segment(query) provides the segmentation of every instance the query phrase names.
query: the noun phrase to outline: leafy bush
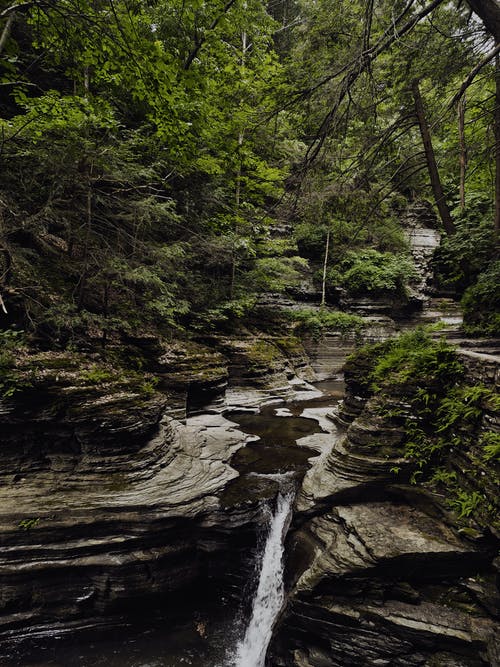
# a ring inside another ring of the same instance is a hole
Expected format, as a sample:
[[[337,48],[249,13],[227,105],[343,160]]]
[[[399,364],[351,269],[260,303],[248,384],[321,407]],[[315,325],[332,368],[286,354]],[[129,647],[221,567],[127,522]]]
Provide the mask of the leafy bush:
[[[297,324],[297,328],[300,332],[307,333],[318,339],[326,331],[338,332],[344,335],[351,333],[359,335],[363,329],[367,326],[367,322],[360,316],[338,311],[332,311],[323,308],[319,309],[312,309],[290,310],[286,313],[289,319]]]
[[[396,294],[405,294],[408,281],[415,275],[415,268],[413,262],[408,256],[401,254],[396,255],[389,252],[383,253],[373,249],[348,252],[345,258],[340,264],[335,273],[331,272],[328,277],[329,286],[333,286],[336,281],[353,294],[381,292]]]
[[[460,521],[470,519],[483,526],[496,524],[498,511],[491,489],[495,487],[495,464],[500,457],[500,435],[488,428],[489,421],[484,419],[485,412],[492,414],[500,412],[500,399],[492,389],[480,384],[469,385],[464,382],[465,371],[453,348],[441,340],[433,340],[429,330],[419,329],[377,345],[365,346],[351,356],[350,369],[355,371],[358,366],[364,373],[364,388],[377,393],[377,415],[404,429],[404,441],[393,450],[393,455],[404,456],[412,465],[411,483],[424,484],[444,495],[446,504],[455,510]],[[394,473],[400,472],[399,466],[394,466]]]
[[[15,367],[16,355],[24,345],[24,333],[10,329],[8,330],[0,330],[0,398],[8,398],[18,391],[30,386],[29,379],[19,374]]]
[[[496,462],[500,461],[500,434],[492,431],[486,431],[482,436],[479,443],[483,448],[483,458],[486,462],[490,461],[494,461]]]
[[[98,385],[113,381],[118,377],[118,373],[115,370],[114,372],[109,368],[95,365],[88,370],[81,372],[81,379],[85,382],[94,385]]]
[[[450,505],[458,511],[458,518],[460,519],[471,516],[478,507],[478,506],[487,501],[484,495],[477,492],[478,491],[468,492],[464,490],[458,491],[457,495],[454,499],[450,501]]]
[[[500,335],[500,291],[498,287],[500,283],[500,261],[496,261],[484,272],[479,275],[477,282],[466,290],[462,299],[465,329],[471,334],[497,336]]]
[[[472,194],[467,203],[468,207],[465,212],[454,211],[456,230],[455,234],[443,237],[440,245],[435,251],[433,261],[436,281],[440,286],[461,292],[473,283],[481,272],[485,270],[492,258],[495,250],[494,230],[491,218],[491,201],[476,197]]]
[[[412,331],[404,334],[385,343],[385,351],[377,357],[371,373],[371,379],[374,389],[378,389],[390,379],[390,383],[398,385],[416,381],[435,387],[445,387],[453,383],[460,378],[463,373],[463,367],[457,359],[453,350],[445,341],[436,341],[432,339],[429,329],[420,327]]]
[[[290,257],[297,256],[298,252],[297,242],[291,236],[286,238],[265,238],[258,241],[256,245],[256,249],[260,257],[284,257],[282,256]]]
[[[247,279],[258,291],[267,291],[282,292],[289,286],[295,286],[299,284],[308,268],[308,264],[307,260],[301,257],[296,256],[294,257],[266,257],[255,260],[255,268],[247,275]]]
[[[309,259],[318,261],[324,256],[327,233],[327,225],[304,222],[296,226],[294,232],[294,236],[301,255]]]
[[[255,296],[251,295],[224,302],[216,307],[199,314],[192,324],[192,329],[205,332],[231,326],[249,314],[254,308],[256,301]]]

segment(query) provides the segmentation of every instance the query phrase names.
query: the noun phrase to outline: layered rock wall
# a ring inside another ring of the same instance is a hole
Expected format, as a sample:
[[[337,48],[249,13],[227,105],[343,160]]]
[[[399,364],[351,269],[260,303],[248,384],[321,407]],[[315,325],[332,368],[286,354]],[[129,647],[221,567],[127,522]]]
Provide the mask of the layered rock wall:
[[[347,394],[336,418],[338,429],[330,438],[330,448],[306,474],[297,502],[297,510],[288,544],[288,601],[275,633],[269,666],[310,667],[373,665],[471,667],[500,665],[498,638],[500,606],[496,584],[498,541],[490,532],[461,528],[442,495],[408,483],[413,467],[403,456],[403,428],[382,418],[366,380],[362,355],[346,369]],[[473,384],[485,382],[493,386],[498,373],[498,359],[489,357],[488,363],[477,364],[477,358],[464,352],[467,380]],[[478,462],[455,457],[455,466],[466,471]],[[478,458],[473,445],[469,456]],[[399,408],[408,411],[411,407],[399,404]],[[491,420],[487,412],[482,419]]]

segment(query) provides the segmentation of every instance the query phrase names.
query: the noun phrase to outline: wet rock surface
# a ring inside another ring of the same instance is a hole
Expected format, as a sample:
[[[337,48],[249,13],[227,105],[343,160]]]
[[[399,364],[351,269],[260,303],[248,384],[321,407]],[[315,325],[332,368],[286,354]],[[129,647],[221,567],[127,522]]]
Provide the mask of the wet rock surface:
[[[218,497],[224,486],[238,474],[226,462],[232,453],[245,443],[246,437],[231,423],[216,414],[201,421],[194,417],[184,425],[167,417],[161,420],[157,434],[136,452],[104,457],[59,458],[48,470],[32,472],[0,490],[0,525],[2,544],[0,563],[1,607],[0,642],[38,633],[62,632],[82,624],[104,625],[136,600],[170,594],[188,587],[198,579],[217,578],[225,568],[225,586],[232,587],[231,574],[240,577],[245,550],[252,545],[259,516],[258,503],[242,508],[223,509]]]
[[[473,667],[499,664],[499,639],[500,600],[496,583],[498,542],[488,531],[482,537],[459,529],[440,496],[409,485],[408,461],[396,455],[402,434],[399,427],[389,428],[377,415],[376,398],[370,398],[362,355],[345,367],[346,396],[336,413],[322,452],[305,475],[297,500],[293,528],[288,539],[288,600],[275,632],[269,666],[308,667],[376,665]],[[499,359],[489,355],[478,364],[476,355],[466,350],[458,352],[465,360],[469,383],[484,383],[492,389],[498,380]],[[468,470],[476,453],[473,446],[467,459],[456,455],[457,468]]]

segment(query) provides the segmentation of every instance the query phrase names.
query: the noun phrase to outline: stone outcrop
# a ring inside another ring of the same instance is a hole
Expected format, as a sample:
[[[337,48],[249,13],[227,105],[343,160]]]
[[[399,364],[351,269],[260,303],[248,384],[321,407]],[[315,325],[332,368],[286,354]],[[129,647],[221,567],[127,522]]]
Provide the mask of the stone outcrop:
[[[365,665],[468,667],[496,666],[500,659],[498,640],[500,601],[496,585],[498,541],[489,532],[460,527],[441,494],[408,484],[412,468],[401,452],[402,428],[379,417],[376,400],[366,380],[365,358],[361,354],[345,368],[346,394],[321,453],[305,476],[297,500],[293,526],[288,539],[288,600],[277,627],[268,663],[274,667],[341,667]],[[478,365],[475,354],[463,352],[469,381],[494,387],[499,361],[491,356]],[[454,464],[464,477],[479,455],[473,445],[468,455],[455,456]],[[490,430],[493,417],[486,412],[484,417]],[[481,492],[496,493],[482,484]],[[400,400],[399,410],[409,410]]]
[[[327,332],[318,340],[310,337],[305,339],[305,347],[310,360],[310,364],[319,380],[343,377],[343,368],[347,357],[359,346],[360,342],[371,343],[382,341],[396,334],[396,325],[393,319],[380,315],[365,318],[365,326],[360,334],[351,333],[343,334],[336,332]]]
[[[257,502],[247,507],[222,508],[219,497],[226,484],[238,475],[227,463],[232,453],[245,443],[246,438],[232,423],[215,414],[200,420],[195,417],[182,424],[168,417],[159,420],[156,435],[133,452],[126,447],[127,435],[122,429],[123,445],[122,453],[88,452],[84,455],[57,454],[45,470],[32,470],[16,477],[14,483],[3,485],[0,494],[0,530],[2,547],[0,561],[0,643],[46,633],[105,626],[117,619],[131,604],[185,590],[198,580],[214,579],[230,589],[232,577],[241,578],[245,554],[252,545],[260,516]]]
[[[218,337],[214,342],[229,360],[229,384],[225,397],[226,407],[235,409],[244,408],[254,409],[265,401],[280,399],[285,400],[297,399],[301,394],[312,395],[315,389],[309,383],[317,378],[310,365],[308,356],[300,340],[294,336],[260,336],[249,334],[235,338]]]
[[[239,404],[256,406],[275,397],[314,393],[306,378],[314,378],[299,340],[287,336],[260,338],[250,334],[206,343],[164,342],[153,336],[131,339],[107,353],[114,361],[103,361],[99,355],[71,352],[20,352],[15,362],[15,391],[0,404],[0,648],[47,635],[104,628],[122,623],[132,608],[180,595],[186,604],[193,586],[192,605],[199,604],[208,586],[212,597],[241,598],[241,589],[250,581],[262,512],[261,499],[275,497],[277,486],[272,480],[243,479],[229,463],[236,451],[253,439],[221,415]],[[141,370],[125,370],[133,364]]]
[[[196,372],[200,384],[227,377],[227,367],[220,366],[221,354],[214,352],[204,370],[207,354],[197,349],[199,368],[190,367],[175,350],[156,357],[156,388],[151,374],[125,372],[83,354],[41,353],[20,358],[16,364],[24,381],[16,394],[0,402],[0,655],[7,645],[46,635],[102,628],[121,623],[131,607],[178,594],[189,596],[190,587],[197,585],[193,605],[203,596],[200,586],[212,585],[226,596],[237,595],[249,577],[262,509],[258,498],[247,503],[221,501],[226,486],[239,475],[230,465],[231,456],[251,438],[219,413],[188,416],[182,409],[183,424],[170,415],[179,413],[180,398]]]
[[[416,269],[416,277],[411,281],[409,298],[417,302],[424,303],[428,302],[433,283],[432,260],[434,252],[440,243],[441,235],[438,230],[439,224],[432,206],[428,201],[416,201],[408,210],[403,223],[405,232]]]
[[[260,499],[275,495],[275,482],[241,476],[230,464],[232,456],[252,439],[221,415],[232,406],[246,411],[275,398],[313,397],[311,364],[325,377],[337,376],[336,336],[310,362],[300,343],[291,336],[243,334],[236,338],[220,337],[187,346],[143,339],[131,341],[133,355],[140,349],[141,372],[122,372],[90,355],[43,353],[17,359],[25,379],[22,390],[0,403],[0,648],[27,638],[121,625],[131,608],[163,600],[175,607],[176,596],[197,601],[207,584],[228,597],[239,597],[253,567],[252,556],[261,517]],[[301,667],[379,665],[469,667],[498,664],[495,621],[499,612],[494,583],[494,539],[477,531],[459,532],[448,510],[434,493],[407,485],[412,469],[399,451],[403,433],[396,423],[390,427],[375,413],[376,401],[366,383],[362,356],[346,368],[347,393],[338,412],[327,408],[305,410],[304,416],[316,417],[324,432],[302,438],[297,444],[317,453],[303,479],[287,547],[288,602],[276,631],[269,662],[272,666]],[[498,380],[498,363],[479,349],[462,355],[471,380],[493,387]],[[373,340],[386,338],[392,321],[374,318]],[[457,456],[457,464],[465,468],[472,462]]]

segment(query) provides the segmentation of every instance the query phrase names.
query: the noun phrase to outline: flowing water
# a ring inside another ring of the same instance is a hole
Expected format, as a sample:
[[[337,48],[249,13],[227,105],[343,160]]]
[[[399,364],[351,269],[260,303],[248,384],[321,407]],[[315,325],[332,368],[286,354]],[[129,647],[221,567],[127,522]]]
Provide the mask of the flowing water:
[[[284,540],[291,516],[292,506],[294,495],[293,491],[284,491],[279,494],[274,514],[270,518],[270,527],[262,557],[260,571],[258,588],[253,602],[251,618],[242,641],[238,644],[234,663],[234,667],[264,667],[267,649],[271,639],[273,627],[282,606],[284,598],[283,570]]]

